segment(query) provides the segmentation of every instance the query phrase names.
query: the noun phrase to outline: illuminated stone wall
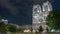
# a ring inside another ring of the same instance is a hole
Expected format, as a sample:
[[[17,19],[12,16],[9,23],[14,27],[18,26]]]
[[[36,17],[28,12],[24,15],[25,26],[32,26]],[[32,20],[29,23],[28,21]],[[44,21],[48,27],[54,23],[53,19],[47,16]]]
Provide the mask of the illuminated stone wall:
[[[32,17],[33,21],[32,24],[33,32],[37,32],[36,31],[38,32],[39,26],[42,26],[45,30],[47,26],[45,21],[47,16],[49,13],[49,11],[52,11],[52,6],[50,2],[48,1],[47,1],[43,3],[42,6],[38,4],[37,5],[33,5],[33,15],[32,13],[33,19]]]

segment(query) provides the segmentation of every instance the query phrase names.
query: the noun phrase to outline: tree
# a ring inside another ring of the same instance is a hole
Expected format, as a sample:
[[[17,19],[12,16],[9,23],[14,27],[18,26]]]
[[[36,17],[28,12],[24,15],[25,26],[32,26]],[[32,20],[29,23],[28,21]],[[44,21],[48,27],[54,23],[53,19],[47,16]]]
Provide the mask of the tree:
[[[6,31],[13,32],[17,32],[17,27],[14,25],[8,24],[6,28],[8,30]]]
[[[39,27],[39,32],[42,32],[43,30],[42,26]]]
[[[0,30],[1,34],[6,34],[7,33],[6,30],[6,24],[4,22],[0,22]]]
[[[8,33],[9,32],[22,32],[23,30],[23,29],[19,27],[18,29],[17,26],[9,24],[8,23],[6,28]]]
[[[6,30],[6,24],[4,22],[0,22],[0,31],[5,32]]]
[[[17,30],[17,32],[21,32],[22,34],[23,30],[23,29],[19,27]]]
[[[46,23],[51,29],[60,30],[60,10],[52,10],[54,11],[50,11],[49,14],[46,19]]]
[[[1,15],[0,17],[0,34],[6,34],[7,33],[6,30],[6,24],[5,23],[1,21],[2,19]]]

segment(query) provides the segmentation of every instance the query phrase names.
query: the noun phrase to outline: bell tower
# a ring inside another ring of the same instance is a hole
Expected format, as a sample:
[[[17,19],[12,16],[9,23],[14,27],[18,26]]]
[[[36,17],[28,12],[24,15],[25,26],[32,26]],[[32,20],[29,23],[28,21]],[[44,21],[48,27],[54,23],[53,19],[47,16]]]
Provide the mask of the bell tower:
[[[52,6],[50,2],[49,1],[45,1],[47,2],[44,2],[42,6],[44,12],[45,11],[52,11]]]
[[[40,22],[39,19],[39,15],[41,12],[41,6],[39,5],[34,5],[33,8],[33,15],[32,13],[33,18],[31,19],[33,19],[32,24],[33,32],[37,31],[37,29],[38,29],[40,25],[39,26]]]

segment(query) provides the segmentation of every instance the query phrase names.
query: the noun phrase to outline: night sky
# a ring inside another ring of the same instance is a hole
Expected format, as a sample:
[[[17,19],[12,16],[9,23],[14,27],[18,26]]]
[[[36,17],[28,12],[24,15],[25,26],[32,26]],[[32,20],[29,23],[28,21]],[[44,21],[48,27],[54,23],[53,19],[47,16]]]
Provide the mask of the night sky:
[[[46,0],[41,1],[43,0],[0,0],[0,17],[1,15],[3,19],[7,19],[10,23],[15,23],[20,25],[23,24],[32,24],[32,8],[33,4],[38,4],[38,3],[42,4],[40,3],[45,1]],[[60,0],[48,0],[52,3],[53,9],[60,9],[60,5],[58,4],[60,4]]]

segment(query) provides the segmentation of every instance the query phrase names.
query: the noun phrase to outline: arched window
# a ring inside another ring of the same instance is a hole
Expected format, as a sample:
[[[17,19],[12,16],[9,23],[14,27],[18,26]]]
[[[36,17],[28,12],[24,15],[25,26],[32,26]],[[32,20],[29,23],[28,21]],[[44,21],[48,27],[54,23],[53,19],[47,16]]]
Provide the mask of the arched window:
[[[48,6],[46,6],[48,5],[44,6],[45,11],[48,11]]]

